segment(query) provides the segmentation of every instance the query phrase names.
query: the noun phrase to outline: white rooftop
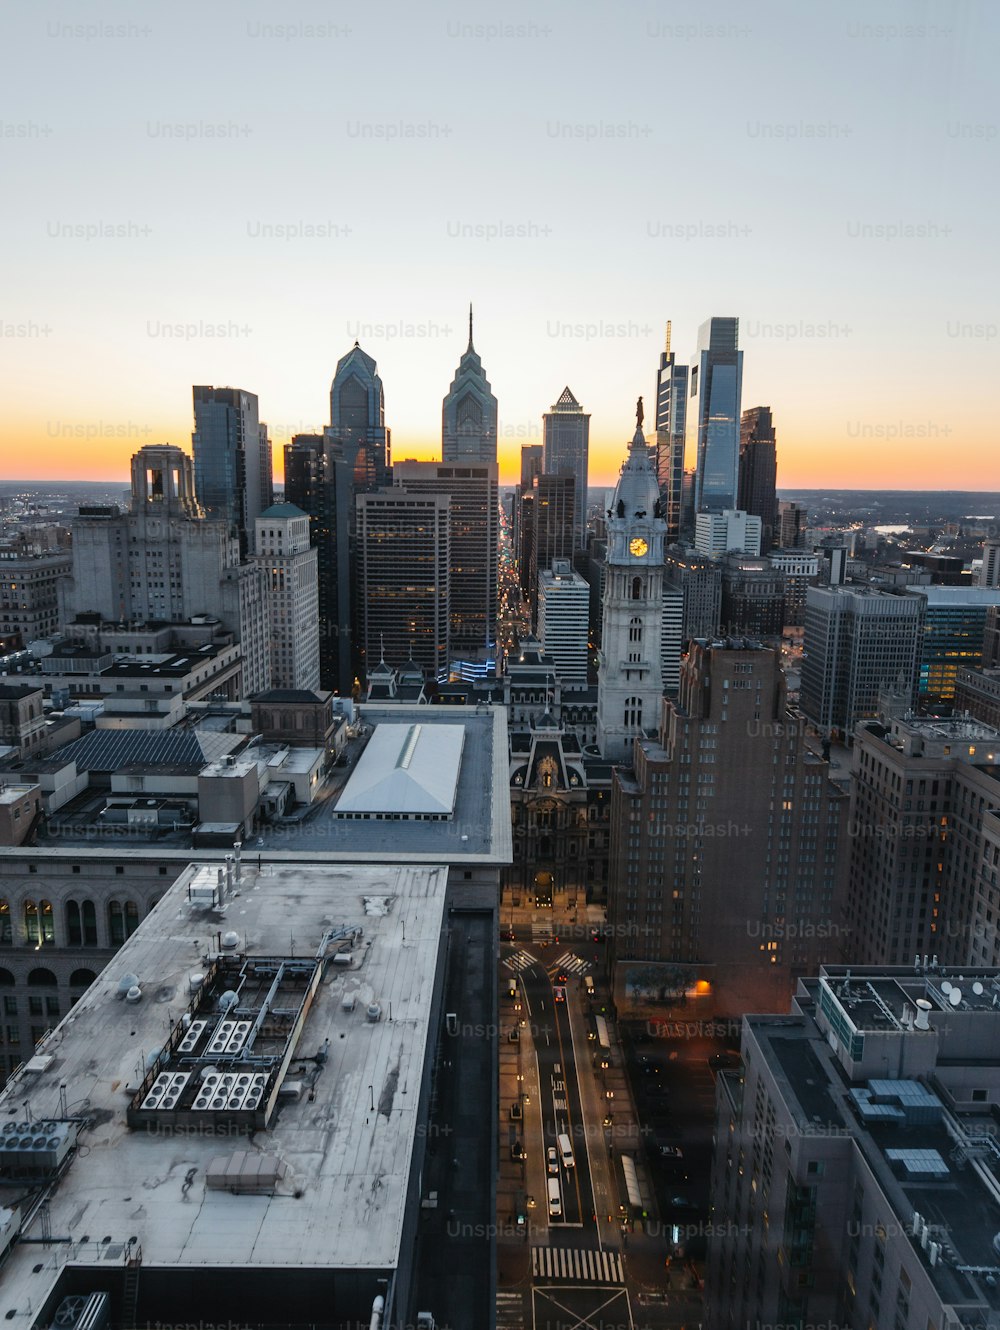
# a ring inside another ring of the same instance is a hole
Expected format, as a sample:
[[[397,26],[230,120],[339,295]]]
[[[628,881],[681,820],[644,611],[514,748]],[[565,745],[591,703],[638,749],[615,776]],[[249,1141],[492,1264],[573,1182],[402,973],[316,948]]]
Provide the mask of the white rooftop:
[[[351,777],[340,796],[336,808],[336,815],[384,814],[428,815],[450,818],[454,809],[465,734],[464,724],[396,724],[383,722],[377,725]]]
[[[17,1245],[0,1273],[0,1320],[17,1308],[9,1325],[26,1330],[66,1262],[92,1266],[106,1234],[117,1244],[138,1237],[144,1267],[379,1268],[395,1266],[399,1252],[426,1058],[447,880],[444,866],[268,864],[260,873],[245,859],[238,893],[230,898],[222,921],[190,905],[187,888],[198,870],[188,867],[40,1049],[35,1072],[24,1070],[0,1093],[0,1119],[85,1117],[78,1153],[50,1196],[51,1233],[71,1239],[48,1247]],[[342,925],[364,928],[350,965],[328,964],[309,1011],[285,1081],[314,1078],[315,1097],[281,1104],[266,1129],[248,1135],[220,1131],[129,1128],[125,1113],[150,1060],[189,1007],[189,975],[203,966],[221,930],[239,933],[239,955],[314,958],[326,932]],[[286,1170],[271,1194],[234,1194],[205,1185],[210,1162],[240,1153],[278,1158]],[[143,999],[131,1005],[118,992],[126,974],[139,976]],[[381,1004],[382,1019],[371,1023],[365,1015],[370,1002]],[[310,1060],[327,1042],[328,1056],[319,1068]],[[40,1236],[40,1219],[25,1227],[29,1236]],[[353,1011],[343,1009],[347,994],[357,997]],[[7,1205],[18,1189],[6,1188]]]

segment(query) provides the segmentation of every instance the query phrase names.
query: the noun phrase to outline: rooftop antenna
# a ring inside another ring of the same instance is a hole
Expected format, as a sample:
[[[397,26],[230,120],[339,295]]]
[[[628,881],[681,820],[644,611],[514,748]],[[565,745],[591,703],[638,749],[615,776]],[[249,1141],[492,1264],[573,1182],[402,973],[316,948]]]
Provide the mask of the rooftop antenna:
[[[472,303],[470,300],[469,313],[469,338],[468,351],[473,351],[473,308]]]
[[[666,324],[665,347],[665,353],[669,358],[671,346],[671,331],[672,323],[669,319]]]

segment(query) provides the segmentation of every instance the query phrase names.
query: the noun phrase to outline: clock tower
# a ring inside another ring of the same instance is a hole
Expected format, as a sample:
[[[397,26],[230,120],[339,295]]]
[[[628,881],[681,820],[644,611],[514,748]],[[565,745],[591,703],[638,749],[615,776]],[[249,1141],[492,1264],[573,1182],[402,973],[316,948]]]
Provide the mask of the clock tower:
[[[659,729],[662,692],[661,642],[665,525],[655,470],[642,430],[642,398],[637,405],[637,424],[607,517],[607,550],[598,679],[597,741],[603,756],[618,763],[630,759],[634,737]]]

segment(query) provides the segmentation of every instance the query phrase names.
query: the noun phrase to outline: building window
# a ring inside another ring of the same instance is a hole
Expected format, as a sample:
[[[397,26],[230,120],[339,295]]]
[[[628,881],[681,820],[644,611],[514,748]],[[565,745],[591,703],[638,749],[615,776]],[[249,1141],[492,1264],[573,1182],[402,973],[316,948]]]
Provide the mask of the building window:
[[[5,899],[0,899],[0,945],[11,945],[13,941],[9,902]]]
[[[34,944],[37,948],[54,942],[53,908],[51,902],[44,899],[38,902],[28,898],[24,905],[24,926],[26,938],[29,944]]]
[[[138,925],[138,909],[134,902],[129,901],[123,902],[112,900],[108,906],[108,913],[109,929],[111,944],[117,946],[122,944],[135,930]]]

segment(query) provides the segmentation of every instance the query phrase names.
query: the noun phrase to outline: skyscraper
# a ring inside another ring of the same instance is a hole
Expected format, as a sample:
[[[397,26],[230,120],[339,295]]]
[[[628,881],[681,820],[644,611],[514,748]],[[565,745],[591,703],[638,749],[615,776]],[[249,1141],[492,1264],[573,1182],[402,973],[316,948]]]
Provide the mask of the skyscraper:
[[[843,852],[848,803],[846,792],[830,783],[828,765],[807,748],[801,716],[788,711],[779,651],[768,647],[695,641],[681,664],[679,700],[665,703],[657,737],[634,744],[628,763],[613,774],[608,910],[617,985],[630,962],[668,962],[676,971],[673,981],[681,995],[706,985],[703,1012],[734,1014],[753,1009],[785,1010],[797,973],[811,972],[819,960],[839,957],[846,858]],[[665,964],[663,981],[672,982]]]
[[[579,574],[574,572],[569,559],[554,559],[549,569],[539,569],[537,588],[539,638],[546,653],[552,657],[564,688],[585,688],[587,684],[589,610],[589,586]]]
[[[618,762],[630,755],[633,739],[658,725],[663,686],[661,666],[665,522],[661,515],[661,504],[655,469],[642,430],[642,411],[640,398],[636,429],[617,483],[607,521],[606,571],[598,678],[597,741],[603,757]]]
[[[472,309],[470,304],[468,346],[460,361],[449,390],[443,401],[442,418],[442,461],[449,462],[497,463],[497,402],[473,343]]]
[[[805,547],[805,534],[807,518],[807,511],[804,505],[789,500],[778,500],[778,542],[781,549],[799,549]]]
[[[369,677],[380,659],[397,670],[411,659],[432,679],[446,678],[449,665],[449,635],[451,550],[449,493],[414,493],[401,486],[356,496],[358,540],[358,592],[362,665]]]
[[[309,516],[290,502],[270,506],[255,521],[255,557],[263,572],[267,588],[270,631],[270,687],[278,689],[317,690],[319,685],[318,551],[310,545]]]
[[[681,534],[688,385],[688,366],[679,364],[671,347],[671,323],[667,322],[665,350],[660,354],[656,396],[656,472],[667,527],[666,544],[677,543]]]
[[[922,597],[898,595],[862,586],[810,587],[806,593],[804,655],[801,678],[800,704],[806,716],[825,732],[836,728],[849,740],[858,721],[876,716],[880,689],[900,683],[910,701],[915,702],[919,656],[927,602]]]
[[[568,473],[553,475],[542,473],[534,477],[528,501],[522,501],[521,510],[524,527],[520,553],[527,565],[521,571],[522,585],[532,607],[532,624],[537,628],[538,598],[538,578],[543,571],[552,567],[554,560],[573,560],[576,535],[575,508],[577,492],[576,478]]]
[[[742,412],[740,434],[738,507],[760,518],[762,526],[761,552],[766,553],[778,543],[776,483],[776,439],[770,407],[758,406]]]
[[[356,340],[350,351],[339,360],[331,387],[329,435],[340,443],[353,467],[355,487],[359,492],[386,484],[391,457],[391,433],[385,426],[383,388],[375,360],[363,351]]]
[[[310,538],[317,551],[319,591],[318,602],[319,624],[320,686],[349,697],[357,671],[354,658],[353,597],[351,554],[351,507],[354,501],[354,455],[346,452],[340,442],[321,435],[296,435],[285,449],[285,498],[310,516]]]
[[[734,317],[712,317],[699,328],[697,351],[690,369],[690,397],[687,426],[696,448],[697,462],[695,512],[737,508],[743,352],[738,349],[738,319]]]
[[[449,495],[450,551],[450,650],[453,658],[489,665],[494,660],[497,608],[499,518],[497,464],[463,465],[405,460],[393,466],[393,484],[415,494],[442,494]]]
[[[543,415],[543,471],[551,475],[568,474],[575,478],[575,510],[573,522],[573,553],[585,547],[590,415],[584,412],[567,385],[549,412]]]
[[[245,558],[252,548],[254,520],[271,501],[270,450],[265,427],[260,425],[257,395],[240,389],[195,385],[193,389],[195,428],[192,436],[195,493],[208,518],[225,519],[238,530],[241,556]]]
[[[988,539],[984,542],[981,568],[979,576],[979,586],[984,587],[1000,587],[1000,539]]]
[[[761,550],[762,526],[760,517],[742,510],[724,510],[720,512],[701,512],[696,515],[695,548],[700,553],[713,558],[734,551],[753,556],[759,555]]]

